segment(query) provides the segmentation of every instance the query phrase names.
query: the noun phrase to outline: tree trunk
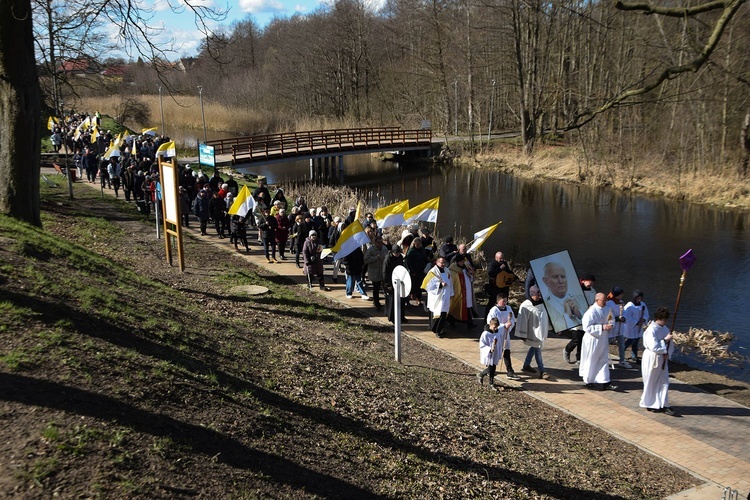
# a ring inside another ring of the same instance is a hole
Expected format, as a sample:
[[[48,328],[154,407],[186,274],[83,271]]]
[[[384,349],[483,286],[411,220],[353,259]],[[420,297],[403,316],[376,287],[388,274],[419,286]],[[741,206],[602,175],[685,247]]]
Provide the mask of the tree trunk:
[[[40,161],[40,96],[33,41],[31,5],[30,0],[0,0],[0,212],[35,225],[41,226],[39,193]]]

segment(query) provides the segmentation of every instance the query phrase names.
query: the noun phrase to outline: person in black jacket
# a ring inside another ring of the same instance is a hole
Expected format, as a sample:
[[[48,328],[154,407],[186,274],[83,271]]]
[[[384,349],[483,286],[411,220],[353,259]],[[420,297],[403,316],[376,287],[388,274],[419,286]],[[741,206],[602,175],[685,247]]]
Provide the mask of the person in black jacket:
[[[386,314],[389,321],[394,322],[394,305],[395,291],[392,282],[393,270],[399,265],[403,266],[404,260],[401,247],[398,243],[394,243],[389,254],[384,263],[383,282],[386,301]],[[400,311],[402,316],[401,321],[403,323],[407,322],[403,306]]]
[[[268,208],[264,208],[261,218],[260,216],[257,221],[259,230],[261,231],[261,240],[268,263],[279,262],[276,258],[276,229],[278,228],[278,224],[276,218],[271,216]]]
[[[364,264],[364,256],[361,247],[357,247],[350,253],[342,259],[346,269],[346,297],[351,300],[355,285],[361,296],[361,300],[371,300],[365,291],[362,281],[362,272]]]
[[[225,219],[227,210],[225,201],[220,197],[218,192],[214,191],[213,195],[209,202],[209,216],[214,221],[215,229],[220,238],[224,238],[224,219]]]

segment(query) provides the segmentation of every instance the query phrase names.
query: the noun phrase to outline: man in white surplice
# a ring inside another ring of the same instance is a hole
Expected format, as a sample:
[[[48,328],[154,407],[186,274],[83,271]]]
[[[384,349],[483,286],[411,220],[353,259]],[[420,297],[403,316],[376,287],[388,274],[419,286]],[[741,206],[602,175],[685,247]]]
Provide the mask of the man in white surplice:
[[[667,360],[673,348],[672,335],[665,323],[670,314],[668,309],[661,307],[655,312],[654,319],[649,325],[643,335],[644,350],[641,367],[644,389],[639,405],[653,412],[662,412],[672,416],[676,413],[670,408],[668,398],[669,377],[668,364]]]
[[[435,264],[427,274],[423,283],[423,287],[427,292],[427,305],[428,309],[431,313],[431,330],[437,337],[441,338],[443,334],[447,314],[450,308],[450,302],[451,298],[454,294],[450,272],[445,265],[446,263],[444,257],[438,257]]]
[[[579,373],[587,387],[592,387],[594,383],[603,383],[602,390],[614,390],[618,388],[610,383],[608,336],[609,331],[613,329],[614,318],[610,308],[606,306],[606,295],[598,292],[595,297],[595,303],[587,310],[582,319],[582,324],[585,334],[583,338]]]

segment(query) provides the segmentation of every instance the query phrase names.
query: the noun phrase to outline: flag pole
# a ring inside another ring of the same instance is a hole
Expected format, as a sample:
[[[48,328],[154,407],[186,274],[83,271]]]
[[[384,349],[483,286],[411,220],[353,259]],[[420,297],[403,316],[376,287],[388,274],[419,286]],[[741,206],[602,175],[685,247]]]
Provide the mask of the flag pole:
[[[676,320],[684,284],[687,272],[693,265],[696,259],[691,249],[690,249],[679,258],[680,265],[682,269],[682,274],[680,278],[680,282],[673,317],[670,333],[674,331]],[[667,341],[667,354],[662,365],[662,369],[665,369],[669,350],[670,342],[672,341]]]

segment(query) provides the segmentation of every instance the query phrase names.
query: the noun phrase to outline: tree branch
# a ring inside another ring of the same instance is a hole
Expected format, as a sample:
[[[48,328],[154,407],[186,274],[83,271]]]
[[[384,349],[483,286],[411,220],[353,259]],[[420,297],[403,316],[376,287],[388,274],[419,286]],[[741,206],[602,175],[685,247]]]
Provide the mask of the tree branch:
[[[617,8],[623,6],[622,10],[646,10],[649,14],[654,13],[660,15],[672,16],[678,10],[682,12],[681,17],[691,10],[698,9],[702,12],[721,8],[723,11],[715,23],[711,35],[699,55],[685,64],[668,67],[652,80],[639,87],[624,91],[609,99],[604,105],[592,110],[586,110],[575,115],[573,119],[563,130],[570,130],[579,128],[593,120],[596,116],[612,108],[619,106],[625,101],[636,96],[645,94],[657,88],[667,81],[675,78],[684,73],[698,71],[708,60],[718,44],[726,27],[741,6],[746,0],[735,0],[708,2],[692,9],[679,8],[681,9],[655,7],[645,3],[622,4],[621,0],[617,0]],[[712,9],[707,9],[708,5]]]

